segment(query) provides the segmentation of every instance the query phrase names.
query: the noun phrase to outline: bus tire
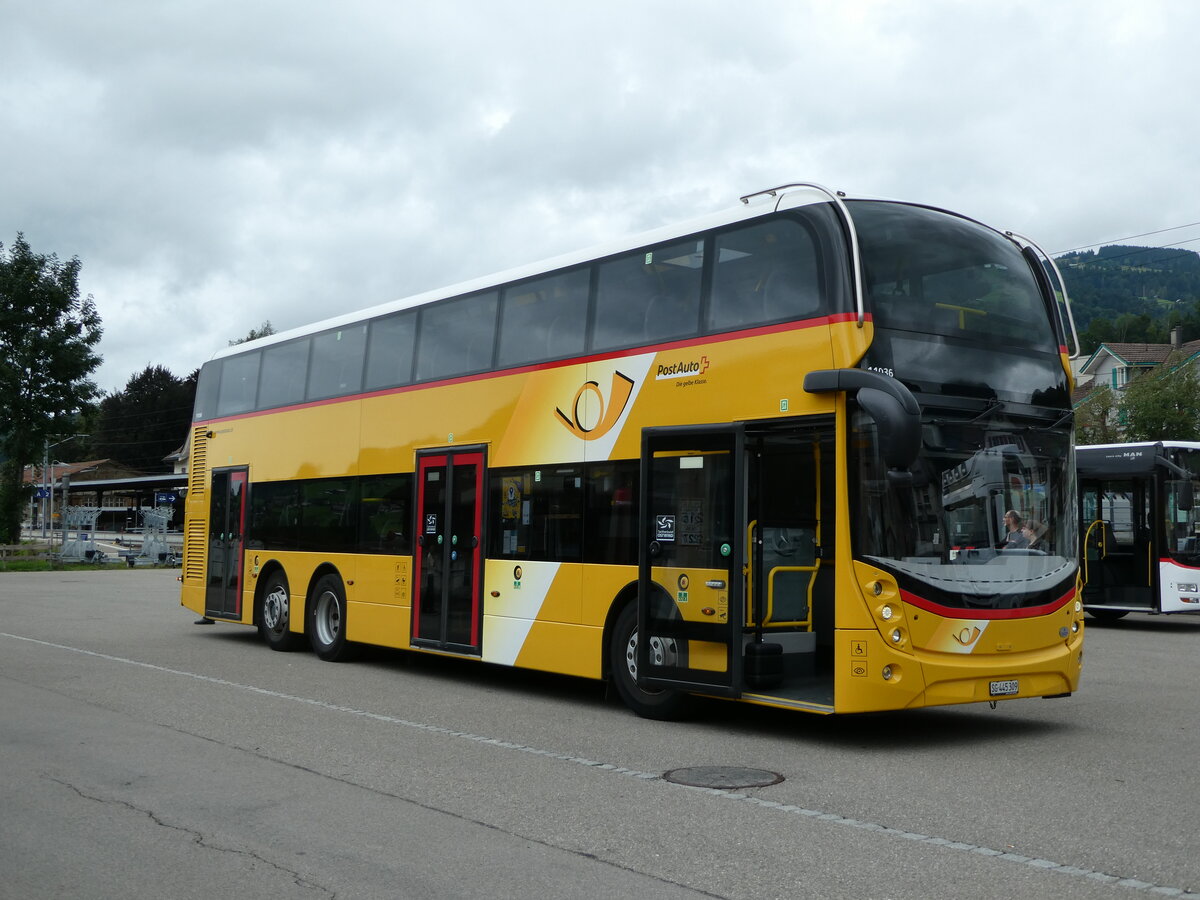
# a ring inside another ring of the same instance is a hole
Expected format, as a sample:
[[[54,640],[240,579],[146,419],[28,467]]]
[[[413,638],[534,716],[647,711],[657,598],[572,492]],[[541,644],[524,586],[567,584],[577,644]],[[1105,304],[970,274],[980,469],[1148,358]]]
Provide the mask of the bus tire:
[[[348,654],[346,636],[346,600],[344,587],[341,578],[335,574],[326,574],[317,581],[307,607],[307,631],[312,649],[317,656],[323,660],[332,662],[344,660]]]
[[[1098,622],[1114,622],[1124,617],[1128,614],[1128,610],[1098,609],[1085,608],[1087,613]]]
[[[637,603],[630,602],[622,609],[613,626],[609,646],[609,672],[621,699],[633,712],[642,717],[661,720],[679,719],[688,712],[690,698],[686,693],[668,689],[651,689],[638,686],[636,679],[636,652],[638,637]]]
[[[257,600],[256,619],[260,635],[269,648],[276,651],[286,652],[295,648],[298,636],[290,630],[290,590],[285,572],[281,569],[275,569],[266,579]]]

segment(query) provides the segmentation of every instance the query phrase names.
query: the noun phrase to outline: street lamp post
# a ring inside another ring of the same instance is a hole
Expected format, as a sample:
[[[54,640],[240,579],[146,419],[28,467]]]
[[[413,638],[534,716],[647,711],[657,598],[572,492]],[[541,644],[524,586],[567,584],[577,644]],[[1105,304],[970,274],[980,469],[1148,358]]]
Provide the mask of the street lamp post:
[[[43,499],[42,537],[47,539],[47,526],[49,525],[51,529],[49,537],[52,545],[53,534],[51,521],[53,514],[53,478],[50,473],[49,464],[50,457],[49,452],[53,448],[76,438],[91,436],[86,434],[74,434],[65,436],[59,435],[51,435],[46,438],[44,444],[43,471],[43,487],[47,497]],[[54,443],[50,443],[49,437],[62,437],[62,439]],[[47,510],[47,498],[48,500],[48,513]]]

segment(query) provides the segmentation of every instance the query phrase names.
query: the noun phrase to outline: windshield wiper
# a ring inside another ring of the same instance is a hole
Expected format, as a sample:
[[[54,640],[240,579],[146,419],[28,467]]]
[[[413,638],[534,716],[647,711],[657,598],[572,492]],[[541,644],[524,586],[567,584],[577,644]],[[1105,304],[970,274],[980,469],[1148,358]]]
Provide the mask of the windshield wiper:
[[[1043,426],[1026,426],[1027,430],[1041,432],[1050,432],[1055,431],[1059,428],[1074,416],[1074,409],[1069,409],[1052,424]]]
[[[996,412],[1005,409],[1005,403],[997,398],[992,398],[987,401],[988,405],[974,418],[963,424],[974,424],[988,418],[992,417]]]
[[[997,398],[988,398],[984,408],[971,419],[932,418],[928,420],[929,424],[940,426],[945,425],[954,425],[958,426],[975,424],[993,416],[997,412],[1006,408],[1005,403]]]

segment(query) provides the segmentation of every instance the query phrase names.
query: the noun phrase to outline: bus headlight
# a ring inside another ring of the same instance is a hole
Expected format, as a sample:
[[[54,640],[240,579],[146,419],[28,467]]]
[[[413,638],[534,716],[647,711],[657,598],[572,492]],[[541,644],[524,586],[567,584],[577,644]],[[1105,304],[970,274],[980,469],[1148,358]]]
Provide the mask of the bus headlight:
[[[899,628],[895,628],[891,634],[891,640],[893,644],[899,644],[902,640],[903,636],[901,631]]]
[[[892,619],[894,613],[890,605],[886,605],[881,608],[880,614],[883,620],[887,621]]]

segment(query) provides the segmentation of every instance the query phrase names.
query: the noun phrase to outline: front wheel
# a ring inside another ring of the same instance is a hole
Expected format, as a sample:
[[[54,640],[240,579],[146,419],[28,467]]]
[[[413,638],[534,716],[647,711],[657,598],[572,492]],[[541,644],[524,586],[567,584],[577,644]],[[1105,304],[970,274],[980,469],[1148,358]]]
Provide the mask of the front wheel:
[[[348,652],[345,634],[346,624],[346,603],[344,586],[339,576],[331,574],[324,576],[317,581],[308,605],[308,626],[307,630],[312,648],[316,655],[325,661],[340,661],[347,657]]]
[[[623,702],[638,715],[647,718],[663,720],[678,719],[688,711],[690,697],[685,694],[671,689],[653,689],[640,687],[637,682],[637,650],[639,638],[636,603],[629,603],[620,612],[612,630],[609,647],[609,663],[610,675]]]
[[[290,595],[287,577],[281,569],[277,569],[267,577],[258,601],[257,618],[259,634],[271,649],[278,651],[289,651],[295,647],[298,637],[290,629]]]

